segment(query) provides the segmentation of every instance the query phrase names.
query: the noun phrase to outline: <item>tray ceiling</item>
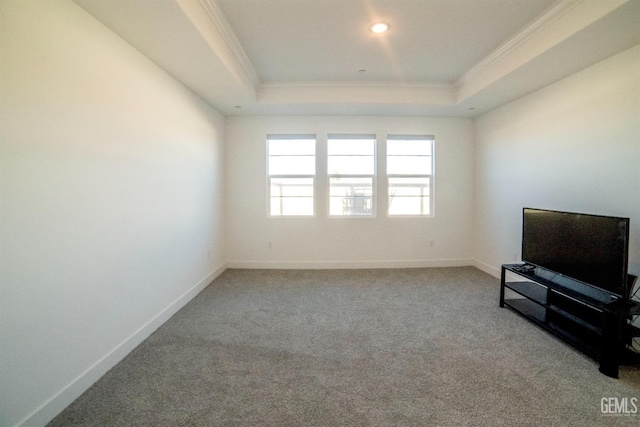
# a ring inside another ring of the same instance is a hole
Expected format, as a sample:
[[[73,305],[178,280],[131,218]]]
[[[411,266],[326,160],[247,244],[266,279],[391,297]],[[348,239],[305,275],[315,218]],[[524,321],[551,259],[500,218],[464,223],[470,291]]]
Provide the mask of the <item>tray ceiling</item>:
[[[388,115],[475,116],[538,89],[630,47],[640,43],[640,0],[326,0],[73,0],[81,7],[225,115],[256,114],[371,114]],[[390,30],[383,34],[374,34],[367,29],[375,21],[389,22]]]

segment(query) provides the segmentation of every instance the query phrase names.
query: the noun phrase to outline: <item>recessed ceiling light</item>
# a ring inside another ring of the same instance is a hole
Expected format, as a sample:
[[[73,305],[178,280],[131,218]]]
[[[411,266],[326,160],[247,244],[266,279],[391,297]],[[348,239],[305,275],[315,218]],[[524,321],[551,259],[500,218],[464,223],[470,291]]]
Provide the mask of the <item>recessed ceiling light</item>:
[[[386,32],[389,28],[389,24],[383,22],[379,22],[372,25],[371,24],[370,30],[375,33],[382,33]]]

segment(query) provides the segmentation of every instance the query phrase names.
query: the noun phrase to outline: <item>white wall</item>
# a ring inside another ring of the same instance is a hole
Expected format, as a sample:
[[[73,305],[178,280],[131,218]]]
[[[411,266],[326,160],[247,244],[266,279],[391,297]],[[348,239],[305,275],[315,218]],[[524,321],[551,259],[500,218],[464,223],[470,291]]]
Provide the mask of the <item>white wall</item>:
[[[496,275],[501,264],[513,261],[513,252],[520,256],[522,210],[523,206],[627,217],[631,217],[631,249],[630,260],[632,271],[640,271],[640,46],[636,46],[519,100],[480,117],[476,121],[475,197],[476,201],[474,257],[481,268]]]
[[[467,119],[425,118],[416,117],[279,116],[275,117],[229,117],[226,122],[227,208],[228,263],[230,267],[322,268],[329,267],[384,267],[450,265],[469,265],[472,251],[473,159],[473,122]],[[315,218],[267,218],[266,173],[266,134],[315,133],[323,146],[327,133],[373,133],[384,136],[389,133],[436,135],[435,194],[435,216],[431,218],[387,218],[384,212],[378,212],[377,218],[327,218],[326,209],[320,209]],[[272,249],[268,248],[268,242],[272,242]]]
[[[2,57],[1,68],[0,223],[1,267],[0,298],[0,425],[43,425],[214,278],[224,268],[223,203],[223,152],[224,118],[71,1],[5,1],[0,2]]]

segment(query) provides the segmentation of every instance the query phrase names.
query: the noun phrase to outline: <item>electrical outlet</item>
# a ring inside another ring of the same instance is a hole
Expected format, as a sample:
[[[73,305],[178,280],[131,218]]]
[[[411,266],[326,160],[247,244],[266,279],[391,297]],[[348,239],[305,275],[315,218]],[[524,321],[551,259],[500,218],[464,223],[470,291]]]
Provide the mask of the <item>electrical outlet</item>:
[[[273,249],[273,245],[271,241],[268,241],[267,245],[268,249]]]
[[[518,261],[518,254],[517,252],[513,252],[513,261]]]

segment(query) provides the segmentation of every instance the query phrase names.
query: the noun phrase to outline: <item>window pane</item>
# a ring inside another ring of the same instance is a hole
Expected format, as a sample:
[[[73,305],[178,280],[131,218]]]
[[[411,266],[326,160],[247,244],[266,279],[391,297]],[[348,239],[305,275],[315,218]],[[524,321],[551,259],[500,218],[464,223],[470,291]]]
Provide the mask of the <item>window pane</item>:
[[[314,182],[313,178],[272,178],[270,181],[270,212],[272,216],[291,215],[296,215],[309,216],[313,215],[314,209],[313,202]]]
[[[314,139],[270,139],[268,142],[268,166],[270,175],[315,175],[315,148],[316,144]]]
[[[329,156],[328,161],[328,171],[329,175],[374,175],[374,156]]]
[[[315,155],[315,140],[303,139],[294,139],[276,140],[270,139],[268,147],[270,156],[277,155]]]
[[[375,139],[370,138],[360,139],[347,139],[333,138],[329,137],[328,142],[328,171],[329,175],[373,175],[375,168]]]
[[[407,178],[389,178],[389,215],[430,215],[430,177],[409,177]]]
[[[269,175],[315,175],[315,156],[269,156]]]
[[[270,180],[271,184],[271,196],[296,197],[309,197],[313,196],[313,178],[273,178]]]
[[[387,142],[387,173],[390,175],[433,175],[433,156],[432,158],[433,143],[432,139],[426,137],[422,140],[415,136],[411,136],[404,140],[399,136],[395,136],[389,135]]]
[[[373,178],[344,178],[330,178],[330,215],[343,216],[352,216],[356,215],[363,216],[370,216],[373,212]]]
[[[373,156],[375,152],[375,139],[330,139],[328,141],[328,155],[368,155]]]
[[[387,155],[431,155],[431,141],[421,140],[387,140]]]
[[[432,156],[387,156],[387,173],[390,175],[414,175],[418,174],[425,175],[432,175]]]

